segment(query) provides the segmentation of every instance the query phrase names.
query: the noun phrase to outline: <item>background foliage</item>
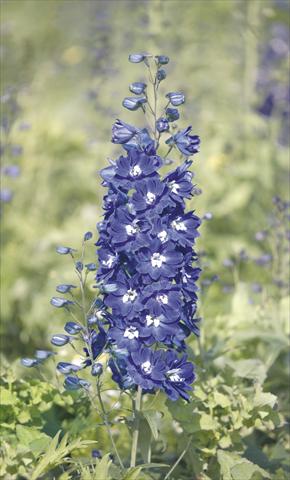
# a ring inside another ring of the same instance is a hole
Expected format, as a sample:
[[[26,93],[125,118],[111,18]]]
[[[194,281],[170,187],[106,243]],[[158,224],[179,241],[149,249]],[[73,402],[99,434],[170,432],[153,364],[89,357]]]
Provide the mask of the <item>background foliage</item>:
[[[153,437],[153,461],[172,465],[184,448],[186,453],[170,479],[249,480],[259,478],[287,479],[289,474],[288,379],[289,292],[287,285],[289,274],[289,210],[272,197],[279,195],[285,201],[289,200],[288,179],[288,145],[289,105],[283,91],[289,92],[287,54],[289,18],[289,1],[251,0],[154,0],[148,1],[12,0],[1,2],[1,118],[2,191],[14,193],[10,201],[1,203],[2,300],[1,304],[2,362],[3,373],[1,403],[3,478],[42,478],[122,478],[109,457],[109,443],[104,429],[85,398],[78,393],[59,393],[51,364],[47,369],[52,381],[46,382],[34,372],[28,373],[19,366],[19,357],[34,354],[35,348],[49,348],[49,336],[62,326],[66,315],[57,315],[49,303],[58,282],[70,283],[72,279],[70,263],[55,254],[55,245],[62,244],[78,248],[83,231],[93,230],[101,217],[102,191],[97,173],[119,150],[110,141],[110,128],[116,117],[131,121],[120,105],[131,81],[140,80],[138,67],[127,62],[127,54],[144,50],[168,55],[171,59],[166,91],[180,89],[186,93],[184,119],[202,139],[202,148],[194,163],[196,183],[204,192],[191,203],[200,216],[210,211],[213,219],[204,221],[198,246],[204,271],[201,281],[201,339],[191,339],[192,356],[197,364],[198,379],[191,404],[166,402],[162,396],[146,400],[145,409],[150,412],[144,420],[142,445],[146,448],[148,437]],[[129,446],[126,428],[121,420],[122,410],[114,409],[111,414],[116,438],[125,459]],[[126,478],[164,478],[164,469],[152,468],[128,472]],[[105,457],[90,467],[90,441],[95,441]],[[275,87],[275,106],[267,117],[260,108]],[[118,399],[110,389],[104,397],[109,409]],[[16,164],[20,169],[18,177],[8,175],[5,167]],[[94,262],[94,247],[89,254]],[[137,123],[143,121],[136,111]]]

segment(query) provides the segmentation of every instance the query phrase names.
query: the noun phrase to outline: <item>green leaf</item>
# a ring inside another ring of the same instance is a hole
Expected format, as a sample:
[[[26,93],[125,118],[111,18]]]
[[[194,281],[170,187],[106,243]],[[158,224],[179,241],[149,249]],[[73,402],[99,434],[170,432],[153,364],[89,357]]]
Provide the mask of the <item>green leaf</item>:
[[[252,379],[262,384],[267,376],[266,370],[267,372],[266,367],[262,361],[258,359],[245,359],[243,360],[236,360],[238,361],[227,360],[227,364],[234,370],[234,374],[239,377],[245,378]]]
[[[142,467],[131,467],[125,474],[122,478],[122,480],[136,480],[140,474],[142,470]]]
[[[218,426],[216,421],[212,416],[202,412],[201,415],[200,422],[200,426],[201,430],[215,430]]]
[[[146,410],[142,412],[144,417],[145,417],[150,427],[154,440],[158,440],[159,432],[158,433],[157,420],[157,412],[153,410]]]
[[[14,405],[17,403],[17,399],[16,395],[15,395],[7,389],[3,387],[0,387],[0,393],[1,405]]]
[[[68,455],[75,449],[80,449],[97,442],[92,441],[85,441],[78,439],[68,444],[68,436],[66,433],[59,443],[60,430],[51,441],[46,452],[41,459],[37,465],[32,475],[31,480],[36,480],[47,471],[52,469],[61,464],[66,463]]]
[[[94,475],[95,480],[99,480],[104,479],[109,480],[112,478],[109,473],[110,465],[112,464],[112,460],[110,458],[110,454],[105,454],[96,466],[95,468]]]
[[[217,406],[221,406],[222,408],[226,408],[231,406],[231,402],[229,397],[223,394],[216,391],[213,394],[213,396]]]
[[[222,480],[251,480],[252,476],[256,473],[260,473],[264,478],[271,478],[269,474],[263,469],[257,465],[242,457],[235,453],[230,452],[226,452],[222,450],[217,450],[217,457],[220,467]]]
[[[151,449],[152,435],[150,427],[147,420],[143,417],[142,416],[139,425],[139,442],[138,442],[142,457],[144,462],[150,462],[151,458]]]

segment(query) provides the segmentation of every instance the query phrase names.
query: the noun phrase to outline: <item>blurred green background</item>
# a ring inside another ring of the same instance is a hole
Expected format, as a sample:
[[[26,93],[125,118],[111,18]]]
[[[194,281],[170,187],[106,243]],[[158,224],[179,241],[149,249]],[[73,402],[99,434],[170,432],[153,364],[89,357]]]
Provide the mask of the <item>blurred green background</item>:
[[[289,349],[289,202],[289,0],[99,0],[1,0],[1,345],[5,373],[4,384],[14,391],[16,397],[6,399],[3,429],[14,448],[3,453],[13,480],[23,458],[22,443],[26,426],[33,437],[35,425],[51,436],[60,428],[77,438],[98,438],[100,447],[109,452],[108,438],[101,426],[96,435],[88,403],[79,398],[57,394],[53,386],[38,381],[34,371],[25,372],[28,384],[22,381],[23,369],[19,364],[19,357],[33,355],[36,348],[50,348],[50,334],[62,331],[65,315],[56,311],[49,303],[58,283],[74,283],[72,264],[66,258],[56,254],[55,247],[59,244],[79,248],[84,231],[95,231],[95,225],[101,219],[103,190],[98,172],[123,150],[111,142],[111,127],[117,117],[141,127],[144,122],[142,113],[127,111],[120,106],[131,82],[145,80],[142,66],[128,63],[128,54],[141,51],[169,55],[168,76],[162,85],[161,92],[184,90],[187,102],[181,108],[180,127],[193,126],[193,132],[201,136],[201,152],[194,157],[193,168],[197,185],[203,192],[188,205],[204,218],[197,246],[203,271],[200,284],[201,339],[188,341],[197,364],[199,380],[193,397],[198,412],[214,419],[195,434],[196,452],[189,452],[178,472],[178,479],[186,479],[193,470],[199,479],[220,478],[210,457],[220,448],[244,451],[247,458],[274,473],[275,480],[285,480],[289,472],[289,435],[283,427],[289,420]],[[154,445],[161,459],[168,444],[166,461],[173,462],[185,441],[166,411],[161,444]],[[169,404],[168,409],[186,432],[193,426],[189,410],[176,410]],[[229,438],[227,420],[216,393],[223,395],[224,407],[236,423]],[[120,433],[119,442],[123,454],[129,448],[127,436]],[[261,413],[253,403],[262,388]],[[30,466],[24,460],[21,469],[29,479]],[[88,261],[95,262],[94,246],[90,246]],[[204,465],[213,470],[210,477],[201,474]],[[274,412],[275,397],[268,392],[278,396],[279,414]],[[7,364],[14,365],[13,374],[5,369]],[[156,407],[163,411],[164,398]],[[23,397],[26,404],[21,416]],[[109,405],[113,397],[104,398]]]

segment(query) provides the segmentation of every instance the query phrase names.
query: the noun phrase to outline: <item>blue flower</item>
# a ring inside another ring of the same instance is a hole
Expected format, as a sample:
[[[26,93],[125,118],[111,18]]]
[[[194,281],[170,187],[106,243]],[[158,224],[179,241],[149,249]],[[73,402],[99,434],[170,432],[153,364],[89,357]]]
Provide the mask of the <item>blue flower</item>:
[[[158,280],[162,277],[169,278],[173,278],[176,274],[182,262],[183,257],[182,253],[176,250],[174,243],[171,242],[163,243],[158,239],[156,239],[151,241],[148,247],[141,248],[137,254],[137,262],[136,269],[142,274],[148,274],[152,280]]]
[[[112,142],[116,144],[124,144],[128,142],[135,136],[138,131],[138,129],[118,119],[117,119],[113,125],[112,130]]]
[[[142,314],[141,319],[142,324],[139,330],[139,336],[148,346],[156,342],[168,342],[175,335],[179,328],[178,319],[169,317],[167,317],[163,314],[158,313],[159,309],[155,308],[150,309],[152,310],[147,310]]]
[[[192,363],[187,361],[187,357],[183,355],[180,359],[175,351],[172,350],[165,352],[165,359],[166,367],[165,376],[166,380],[162,383],[165,391],[171,400],[177,400],[180,396],[188,401],[189,397],[188,391],[192,390],[191,385],[195,379],[194,367]]]
[[[167,175],[164,180],[167,185],[169,189],[169,195],[175,202],[180,203],[184,206],[184,198],[191,198],[192,194],[193,187],[192,182],[193,174],[188,169],[192,162],[187,160],[182,165],[178,167]]]
[[[116,282],[117,286],[117,290],[111,293],[106,297],[104,301],[107,306],[112,308],[113,316],[118,315],[116,316],[122,315],[120,316],[131,318],[139,312],[143,307],[141,302],[142,298],[140,287],[141,284],[139,280],[140,277],[136,275],[130,278],[125,277],[120,275]]]
[[[132,321],[128,326],[125,321],[120,321],[116,326],[109,329],[108,334],[109,338],[113,340],[116,344],[118,348],[123,349],[130,351],[136,350],[140,348],[140,325]]]
[[[151,211],[156,214],[161,214],[163,210],[167,207],[170,202],[167,193],[167,188],[164,182],[158,179],[150,179],[141,182],[136,185],[136,190],[132,196],[132,204],[138,215],[139,214],[147,214]]]
[[[179,287],[173,283],[166,280],[161,280],[158,282],[153,282],[145,287],[143,291],[143,300],[144,306],[150,310],[155,311],[158,316],[162,314],[167,318],[176,319],[180,318],[181,304],[181,296]]]
[[[112,244],[116,250],[122,250],[125,245],[130,245],[131,250],[133,251],[147,244],[147,237],[144,237],[144,233],[145,233],[149,230],[150,226],[146,220],[146,219],[137,218],[136,216],[132,214],[125,208],[118,208],[113,218],[111,219],[109,228],[108,229],[111,235],[111,240]],[[109,259],[105,261],[110,261]]]
[[[172,105],[174,106],[178,106],[184,103],[185,101],[185,97],[183,93],[179,92],[170,92],[166,94],[166,96],[169,100]]]
[[[199,151],[200,139],[198,135],[189,135],[192,129],[191,125],[185,129],[181,131],[169,138],[166,142],[167,144],[171,145],[175,144],[181,153],[188,157],[194,155]]]
[[[157,387],[161,387],[165,379],[165,375],[166,365],[163,359],[163,351],[155,351],[145,347],[141,347],[140,349],[135,351],[131,352],[130,357],[127,368],[129,374],[133,379],[136,384],[140,386],[145,390],[150,390]]]
[[[70,284],[61,284],[56,287],[56,291],[60,293],[68,293],[73,288],[78,288],[74,285]],[[55,303],[56,298],[54,298],[54,302],[52,303],[54,306],[58,306]]]
[[[157,170],[161,164],[161,158],[155,155],[148,155],[136,147],[129,150],[126,157],[121,156],[116,163],[114,175],[112,182],[116,185],[128,190],[132,187],[132,183],[135,183],[146,178],[158,177]]]

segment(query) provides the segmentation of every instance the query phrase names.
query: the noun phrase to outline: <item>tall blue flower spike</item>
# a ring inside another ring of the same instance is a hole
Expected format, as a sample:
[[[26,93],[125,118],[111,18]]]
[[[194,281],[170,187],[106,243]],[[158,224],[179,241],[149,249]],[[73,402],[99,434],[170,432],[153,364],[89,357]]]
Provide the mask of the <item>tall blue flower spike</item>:
[[[129,90],[137,96],[124,98],[123,105],[127,110],[135,111],[139,109],[151,118],[150,125],[138,127],[117,119],[112,128],[112,142],[123,147],[123,154],[100,172],[102,184],[106,189],[103,201],[103,219],[98,224],[97,263],[85,263],[84,254],[86,245],[92,238],[92,232],[84,234],[81,255],[73,248],[66,246],[56,247],[57,254],[70,256],[79,282],[80,290],[72,283],[60,283],[55,290],[64,296],[51,298],[51,305],[73,317],[64,325],[64,333],[55,333],[50,341],[54,347],[70,347],[79,352],[81,344],[80,361],[76,364],[62,361],[57,364],[58,373],[65,376],[64,387],[69,390],[90,389],[90,383],[78,375],[89,367],[92,380],[99,387],[105,367],[100,360],[101,353],[106,352],[113,379],[123,391],[129,389],[152,393],[159,389],[163,390],[172,401],[181,397],[188,400],[192,382],[195,378],[194,365],[187,359],[185,339],[192,333],[199,335],[198,321],[196,317],[197,285],[200,269],[196,265],[197,258],[194,247],[201,221],[192,210],[186,211],[186,201],[194,196],[193,174],[190,170],[193,161],[188,158],[197,153],[200,141],[198,136],[190,134],[192,126],[179,130],[175,122],[180,118],[178,107],[184,103],[186,97],[180,92],[166,93],[163,109],[157,104],[160,81],[166,78],[166,71],[162,67],[170,61],[166,55],[135,54],[129,55],[129,61],[134,64],[140,63],[148,69],[149,82],[131,82]],[[99,295],[89,306],[85,294],[87,277],[95,274]],[[37,351],[34,358],[24,358],[21,363],[27,367],[35,367],[52,356],[48,351]],[[168,155],[175,150],[182,161],[180,165],[164,175],[159,172],[169,162]]]
[[[103,299],[105,307],[110,313],[107,348],[111,354],[110,366],[114,379],[122,390],[136,385],[149,393],[161,388],[173,401],[182,396],[188,401],[190,386],[195,377],[193,364],[187,360],[185,339],[191,332],[198,334],[198,321],[195,317],[197,296],[197,281],[200,271],[194,264],[196,257],[193,248],[201,220],[191,211],[185,212],[185,201],[193,196],[193,175],[189,168],[192,162],[187,158],[197,153],[200,141],[198,135],[190,135],[191,126],[179,131],[169,123],[179,119],[179,112],[177,108],[186,101],[182,92],[171,92],[166,95],[167,100],[162,111],[157,109],[157,94],[160,82],[167,74],[161,67],[169,62],[169,58],[163,55],[134,54],[129,56],[130,63],[144,63],[149,73],[148,85],[142,82],[133,82],[129,88],[132,93],[144,95],[140,104],[140,97],[126,98],[122,103],[126,109],[135,110],[142,106],[142,110],[152,116],[153,127],[142,129],[130,125],[118,119],[112,127],[112,141],[122,145],[127,154],[119,157],[111,167],[103,169],[101,173],[107,192],[105,196],[104,215],[97,244],[99,265],[96,278],[99,283],[117,285],[115,290],[104,294]],[[169,146],[169,152],[174,148],[183,155],[183,163],[165,176],[161,177],[160,170],[167,160],[159,153],[162,135],[168,135],[164,143]],[[150,82],[153,93],[151,97],[149,92]]]

